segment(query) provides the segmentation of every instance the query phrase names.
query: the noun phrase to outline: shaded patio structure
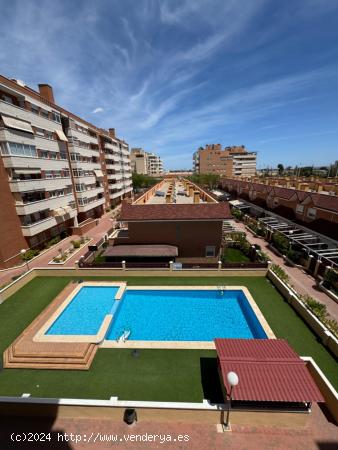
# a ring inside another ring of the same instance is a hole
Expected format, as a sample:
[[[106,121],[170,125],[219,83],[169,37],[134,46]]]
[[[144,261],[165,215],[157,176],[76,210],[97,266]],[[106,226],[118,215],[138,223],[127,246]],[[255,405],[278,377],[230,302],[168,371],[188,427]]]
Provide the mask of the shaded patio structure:
[[[288,344],[286,340],[280,339],[215,339],[219,374],[225,399],[229,397],[230,389],[227,377],[228,372],[235,372],[238,376],[239,382],[232,392],[232,408],[237,409],[282,411],[303,412],[310,412],[312,402],[324,402],[324,398],[310,374],[305,363]]]
[[[106,250],[102,254],[107,262],[111,262],[122,261],[122,260],[135,262],[140,261],[144,259],[149,262],[168,262],[174,260],[178,255],[178,249],[176,246],[168,245],[117,245],[113,246],[108,246]]]

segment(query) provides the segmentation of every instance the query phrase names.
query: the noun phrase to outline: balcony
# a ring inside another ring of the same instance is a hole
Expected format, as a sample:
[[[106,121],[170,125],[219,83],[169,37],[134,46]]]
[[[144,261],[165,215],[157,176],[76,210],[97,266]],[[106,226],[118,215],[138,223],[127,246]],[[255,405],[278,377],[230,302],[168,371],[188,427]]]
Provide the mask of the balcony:
[[[38,190],[44,190],[48,191],[52,190],[61,189],[67,186],[71,186],[72,182],[70,177],[65,177],[63,178],[58,178],[48,179],[44,178],[40,179],[22,180],[11,180],[9,183],[11,192],[26,192]]]
[[[68,213],[64,216],[54,217],[49,217],[41,221],[28,225],[21,225],[23,235],[27,237],[34,236],[55,226],[65,221],[75,217],[77,214],[76,208]]]
[[[76,195],[78,198],[93,197],[93,196],[104,192],[104,188],[102,186],[100,187],[94,187],[96,188],[80,191],[76,191]]]
[[[69,170],[69,165],[68,160],[62,160],[42,158],[34,157],[24,156],[2,155],[4,166],[7,168],[39,168],[43,170],[60,170],[65,169]]]
[[[68,138],[73,137],[77,138],[78,140],[89,144],[91,143],[97,145],[98,145],[98,139],[89,135],[90,134],[83,133],[77,130],[71,129],[73,128],[68,128],[67,133]]]
[[[95,163],[95,162],[74,161],[73,161],[70,161],[71,163],[72,168],[76,169],[91,170],[101,170],[101,166],[100,162]]]
[[[53,132],[56,129],[62,130],[61,124],[55,122],[50,119],[45,118],[22,108],[0,100],[0,113],[8,114],[19,119],[29,121],[34,126],[48,130]],[[46,110],[46,106],[42,106],[45,108]]]
[[[76,145],[72,144],[74,143],[69,143],[68,145],[71,154],[74,153],[80,154],[82,157],[86,157],[90,158],[95,157],[99,157],[99,150],[89,149]]]
[[[98,206],[103,205],[105,202],[105,198],[103,197],[104,198],[98,199],[96,201],[89,203],[85,205],[78,205],[79,212],[86,212],[97,207]]]
[[[4,141],[30,145],[34,145],[38,149],[50,151],[55,152],[59,152],[66,153],[66,145],[64,142],[55,140],[48,139],[37,135],[34,135],[16,130],[1,128],[0,131],[0,141]]]
[[[54,197],[45,199],[30,203],[20,203],[16,202],[15,207],[16,207],[16,211],[18,215],[26,215],[49,209],[52,210],[56,209],[60,207],[66,206],[72,201],[74,201],[74,196],[72,193],[70,194],[58,197]]]

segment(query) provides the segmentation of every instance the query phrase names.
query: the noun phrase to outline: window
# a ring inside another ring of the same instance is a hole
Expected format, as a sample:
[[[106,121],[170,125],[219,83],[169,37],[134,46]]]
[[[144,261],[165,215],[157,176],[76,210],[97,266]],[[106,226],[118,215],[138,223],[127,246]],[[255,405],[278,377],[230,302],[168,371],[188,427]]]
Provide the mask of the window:
[[[296,210],[296,212],[301,214],[302,213],[304,212],[304,205],[299,205],[301,204],[297,205]]]
[[[43,117],[48,119],[49,118],[49,114],[48,111],[45,110],[41,108],[40,111],[40,115]]]
[[[52,179],[53,177],[53,172],[51,171],[45,171],[45,178],[48,179]]]
[[[307,212],[307,216],[310,218],[315,219],[316,217],[316,212],[317,212],[315,208],[309,208]]]
[[[37,155],[36,149],[35,146],[31,145],[9,142],[9,150],[11,155],[17,156],[21,156],[36,157]]]
[[[52,140],[53,140],[53,133],[50,131],[46,130],[45,133],[46,138]]]
[[[205,256],[208,257],[215,257],[215,246],[206,246]]]
[[[49,158],[52,159],[56,160],[57,158],[57,153],[55,152],[49,152]]]
[[[2,94],[1,99],[6,102],[12,104],[13,104],[13,99],[10,97],[4,94]]]
[[[61,123],[61,117],[59,113],[54,111],[52,111],[52,120],[58,123]]]
[[[33,104],[31,104],[31,111],[35,114],[39,115],[39,107]]]
[[[44,138],[45,134],[45,133],[43,129],[39,128],[36,127],[35,130],[35,134],[39,136],[43,136]]]
[[[48,151],[43,150],[39,150],[39,157],[41,158],[48,159]]]

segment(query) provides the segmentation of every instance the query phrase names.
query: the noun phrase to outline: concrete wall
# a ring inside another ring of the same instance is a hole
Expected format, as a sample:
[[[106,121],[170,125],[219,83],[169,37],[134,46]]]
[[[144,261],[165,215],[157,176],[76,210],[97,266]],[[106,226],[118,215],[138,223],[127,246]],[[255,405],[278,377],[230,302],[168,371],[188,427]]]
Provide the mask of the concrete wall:
[[[279,291],[313,331],[318,335],[324,345],[337,357],[338,355],[338,340],[320,321],[305,305],[291,289],[289,289],[287,285],[271,270],[267,271],[267,276],[270,280],[276,287]]]
[[[11,296],[37,276],[48,277],[52,276],[65,277],[178,277],[208,277],[212,277],[257,276],[266,276],[267,269],[223,269],[219,271],[211,269],[207,270],[191,269],[172,271],[168,269],[162,269],[150,270],[146,269],[130,270],[117,269],[111,268],[107,269],[103,268],[93,269],[82,269],[58,267],[56,268],[42,268],[32,269],[21,277],[0,291],[0,304]]]
[[[125,409],[125,407],[120,407],[61,405],[27,404],[11,403],[0,403],[0,415],[13,416],[32,416],[72,418],[72,417],[83,418],[109,419],[113,422],[122,422]],[[136,407],[138,422],[180,422],[217,424],[224,420],[224,415],[221,410],[189,409],[183,409],[175,408],[175,404],[170,408],[148,408]],[[304,427],[308,421],[309,415],[305,413],[287,412],[269,412],[235,411],[233,410],[230,417],[231,423],[244,426],[277,426],[289,428]]]
[[[307,363],[307,367],[312,377],[319,388],[325,400],[326,405],[338,425],[338,397],[337,393],[313,359],[309,357],[301,357]]]
[[[222,221],[193,221],[179,221],[177,222],[172,221],[168,222],[129,222],[128,226],[129,232],[129,239],[124,239],[119,242],[116,239],[116,244],[164,244],[178,246],[179,257],[205,257],[206,246],[215,246],[216,250],[215,257],[219,253],[222,235]]]

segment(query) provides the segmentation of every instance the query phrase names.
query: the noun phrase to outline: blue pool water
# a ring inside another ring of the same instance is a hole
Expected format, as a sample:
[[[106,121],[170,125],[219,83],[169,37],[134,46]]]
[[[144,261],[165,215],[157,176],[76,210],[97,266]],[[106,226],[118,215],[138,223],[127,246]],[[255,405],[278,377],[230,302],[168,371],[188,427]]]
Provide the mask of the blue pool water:
[[[129,340],[180,341],[211,341],[215,338],[263,338],[267,337],[242,290],[234,291],[224,291],[223,295],[214,290],[148,290],[127,290],[124,295],[118,307],[106,339],[115,340],[126,330],[131,330]]]
[[[118,287],[92,287],[84,286],[77,294],[45,334],[52,335],[96,335],[106,314],[113,313],[113,319],[106,336],[107,340],[116,340],[126,330],[131,330],[129,340],[170,341],[211,341],[215,338],[266,338],[266,334],[255,315],[247,299],[241,290],[224,291],[223,296],[216,290],[126,290],[121,301],[114,300]]]
[[[51,335],[90,335],[97,334],[99,329],[106,314],[109,314],[115,301],[114,299],[119,287],[90,287],[86,286],[81,288],[80,290],[61,314],[48,330],[46,334]]]

